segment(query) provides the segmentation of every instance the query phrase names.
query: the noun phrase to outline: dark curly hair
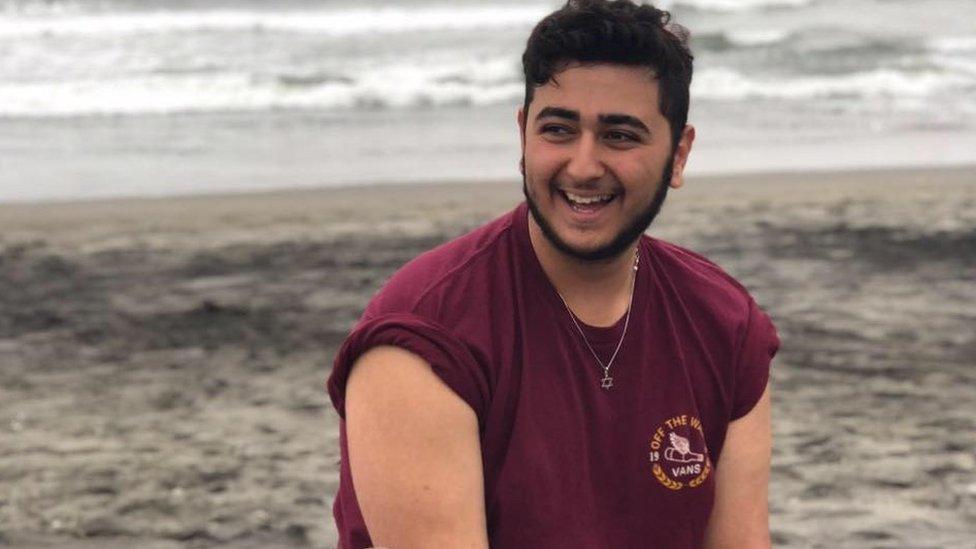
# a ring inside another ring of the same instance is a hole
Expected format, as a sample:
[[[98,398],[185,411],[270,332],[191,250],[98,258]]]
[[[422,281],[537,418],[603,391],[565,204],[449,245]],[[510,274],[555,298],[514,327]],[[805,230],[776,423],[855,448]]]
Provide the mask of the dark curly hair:
[[[629,0],[569,0],[563,7],[547,16],[536,25],[529,38],[522,59],[525,82],[524,110],[527,112],[536,88],[549,82],[570,63],[608,63],[632,66],[646,66],[652,70],[659,83],[659,110],[669,122],[672,134],[672,146],[676,147],[687,121],[693,57],[688,47],[688,30],[672,22],[670,14],[649,5],[638,5]]]

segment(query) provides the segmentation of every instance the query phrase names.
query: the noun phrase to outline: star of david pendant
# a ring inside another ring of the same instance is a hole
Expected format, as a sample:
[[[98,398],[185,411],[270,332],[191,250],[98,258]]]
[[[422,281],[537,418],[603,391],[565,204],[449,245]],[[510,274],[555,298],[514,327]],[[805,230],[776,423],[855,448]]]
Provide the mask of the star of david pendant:
[[[607,389],[611,388],[613,385],[613,378],[608,375],[604,374],[606,375],[602,378],[601,383],[602,388]]]

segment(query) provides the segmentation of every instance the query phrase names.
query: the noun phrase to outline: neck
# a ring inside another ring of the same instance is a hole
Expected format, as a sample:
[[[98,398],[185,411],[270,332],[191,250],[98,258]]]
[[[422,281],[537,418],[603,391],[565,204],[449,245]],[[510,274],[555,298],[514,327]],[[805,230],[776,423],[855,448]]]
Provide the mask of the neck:
[[[529,216],[529,236],[533,248],[545,274],[576,316],[586,324],[601,327],[613,325],[625,315],[630,304],[635,279],[633,268],[638,241],[636,241],[618,256],[598,261],[586,261],[568,255],[553,246],[530,214]]]

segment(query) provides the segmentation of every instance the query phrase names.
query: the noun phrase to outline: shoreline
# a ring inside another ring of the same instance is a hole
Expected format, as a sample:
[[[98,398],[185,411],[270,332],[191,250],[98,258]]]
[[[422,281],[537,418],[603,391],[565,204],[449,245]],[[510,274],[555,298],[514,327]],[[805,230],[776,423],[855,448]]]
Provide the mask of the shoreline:
[[[266,198],[295,197],[303,196],[316,199],[325,194],[348,194],[369,196],[377,193],[445,189],[484,187],[488,188],[519,184],[516,178],[509,180],[493,178],[464,180],[436,179],[432,181],[408,180],[401,182],[380,181],[369,183],[344,183],[333,185],[290,186],[277,189],[257,189],[225,190],[155,195],[130,195],[84,198],[44,199],[13,199],[0,203],[0,211],[7,209],[54,206],[77,206],[107,204],[130,204],[134,202],[197,201],[217,200],[234,197]],[[810,183],[812,178],[824,178],[827,182],[858,177],[867,177],[874,179],[884,176],[890,176],[898,180],[908,177],[917,177],[944,173],[954,180],[957,173],[976,173],[976,158],[972,161],[941,165],[925,165],[898,167],[861,167],[794,170],[755,170],[733,171],[726,173],[691,173],[687,177],[692,185],[743,181],[778,182],[787,184]]]

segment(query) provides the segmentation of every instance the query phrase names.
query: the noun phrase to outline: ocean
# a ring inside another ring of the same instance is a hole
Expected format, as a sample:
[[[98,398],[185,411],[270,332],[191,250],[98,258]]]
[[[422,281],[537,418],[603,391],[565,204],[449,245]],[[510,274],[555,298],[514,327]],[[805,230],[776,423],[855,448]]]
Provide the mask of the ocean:
[[[0,201],[49,200],[455,180],[517,181],[518,142],[514,116],[523,94],[519,59],[531,26],[560,2],[529,0],[520,2],[393,0],[259,2],[222,0],[10,0],[0,3]],[[976,163],[976,3],[972,0],[674,0],[656,3],[691,31],[696,64],[690,120],[699,130],[689,169],[694,174],[943,165]]]

